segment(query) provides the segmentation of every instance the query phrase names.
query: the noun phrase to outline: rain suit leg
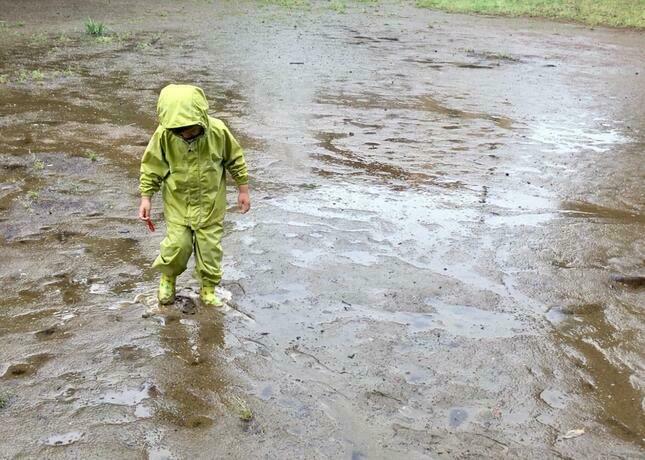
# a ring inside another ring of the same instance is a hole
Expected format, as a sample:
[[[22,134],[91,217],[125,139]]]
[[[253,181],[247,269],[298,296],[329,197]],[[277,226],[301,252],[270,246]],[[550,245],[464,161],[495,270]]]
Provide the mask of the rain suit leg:
[[[167,230],[165,238],[161,243],[160,254],[153,263],[153,267],[167,275],[176,277],[186,270],[187,264],[192,252],[193,244],[193,233],[190,227],[167,222]]]
[[[167,223],[167,234],[161,244],[160,254],[153,263],[153,267],[157,268],[163,273],[170,276],[177,276],[185,271],[191,254],[194,248],[196,263],[196,272],[201,280],[218,286],[222,276],[221,263],[223,253],[221,245],[221,239],[223,232],[223,226],[222,221],[208,227],[193,230],[189,227],[171,223]]]
[[[194,246],[196,262],[196,271],[202,282],[207,282],[216,285],[220,283],[222,276],[221,264],[223,253],[221,245],[221,240],[223,233],[223,223],[220,221],[213,225],[203,228],[196,229],[194,233]]]

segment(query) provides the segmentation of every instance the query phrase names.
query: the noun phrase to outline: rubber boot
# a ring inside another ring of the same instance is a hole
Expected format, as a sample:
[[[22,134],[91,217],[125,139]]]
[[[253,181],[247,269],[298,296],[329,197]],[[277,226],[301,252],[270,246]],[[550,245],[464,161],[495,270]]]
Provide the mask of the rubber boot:
[[[176,277],[169,276],[162,273],[160,280],[159,288],[158,293],[158,299],[160,304],[169,304],[174,302],[175,298],[175,285]]]
[[[222,307],[223,303],[220,298],[216,295],[215,290],[216,285],[208,282],[203,282],[201,286],[200,293],[200,297],[202,302],[205,306],[218,307]]]

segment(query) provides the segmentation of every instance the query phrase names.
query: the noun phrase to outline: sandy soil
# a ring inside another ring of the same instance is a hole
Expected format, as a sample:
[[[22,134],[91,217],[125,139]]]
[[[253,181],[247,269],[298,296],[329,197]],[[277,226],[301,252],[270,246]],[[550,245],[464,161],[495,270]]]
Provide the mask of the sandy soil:
[[[0,2],[0,177],[1,301],[0,316],[0,457],[51,458],[642,458],[645,433],[643,410],[643,293],[644,259],[645,34],[530,20],[460,16],[415,9],[409,2],[352,3],[344,15],[330,9],[328,1],[293,10],[247,2],[189,1],[35,2]],[[252,176],[252,214],[228,213],[223,291],[231,300],[223,311],[203,309],[195,300],[197,285],[189,271],[180,280],[182,298],[176,305],[159,310],[154,304],[156,274],[149,268],[164,232],[158,200],[153,211],[160,231],[150,235],[136,219],[138,160],[154,127],[157,91],[169,82],[190,82],[204,87],[215,115],[225,120],[245,146]],[[110,36],[101,43],[82,34],[87,16],[106,22]]]

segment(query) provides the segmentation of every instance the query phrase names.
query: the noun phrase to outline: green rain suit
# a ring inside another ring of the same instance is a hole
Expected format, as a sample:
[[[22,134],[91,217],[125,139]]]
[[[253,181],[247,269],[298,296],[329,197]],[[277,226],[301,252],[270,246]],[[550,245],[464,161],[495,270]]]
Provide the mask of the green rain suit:
[[[161,90],[157,106],[159,124],[142,157],[140,173],[140,192],[143,197],[150,197],[161,188],[162,192],[167,233],[153,266],[166,275],[176,276],[184,272],[194,247],[197,274],[203,282],[219,284],[221,275],[223,221],[226,209],[226,189],[225,170],[230,173],[238,186],[248,183],[247,169],[242,149],[223,122],[208,115],[208,104],[202,89],[194,86],[170,84]],[[189,143],[170,129],[196,124],[203,128],[203,133]]]

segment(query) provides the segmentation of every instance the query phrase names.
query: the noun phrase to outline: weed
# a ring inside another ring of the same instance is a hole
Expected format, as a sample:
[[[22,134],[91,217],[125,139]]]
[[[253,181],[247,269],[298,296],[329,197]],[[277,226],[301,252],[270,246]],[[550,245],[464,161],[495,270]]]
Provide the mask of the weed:
[[[96,152],[90,151],[89,150],[86,154],[86,157],[91,160],[89,161],[95,162],[98,160],[98,156]]]
[[[245,422],[250,422],[254,417],[252,410],[248,406],[246,402],[237,396],[233,396],[234,410],[237,412],[239,419]]]
[[[34,169],[39,170],[40,170],[44,169],[45,165],[43,161],[41,160],[35,160],[33,164]]]
[[[70,77],[74,75],[74,70],[69,66],[64,70],[62,72],[63,76],[68,77]]]
[[[345,13],[347,8],[345,1],[341,0],[333,0],[330,4],[330,9],[338,13]]]
[[[106,36],[105,35],[97,37],[96,41],[99,43],[104,44],[108,44],[112,42],[113,41],[113,37],[111,36]]]
[[[0,84],[4,84],[8,82],[8,76],[4,74],[1,74],[0,77]]]
[[[306,0],[263,0],[263,3],[269,5],[276,5],[288,8],[292,8],[303,7],[309,6],[309,2]]]
[[[13,24],[10,23],[6,21],[0,21],[0,31],[5,29],[21,27],[25,26],[25,22],[23,21],[18,21]]]
[[[61,33],[61,35],[57,38],[58,42],[63,43],[63,44],[68,43],[72,41],[72,39],[63,33]]]
[[[29,72],[24,69],[21,69],[18,74],[18,80],[20,83],[24,83],[29,77]]]
[[[41,71],[37,69],[31,72],[31,78],[36,81],[40,81],[44,79],[44,73]]]
[[[31,35],[30,39],[31,43],[36,45],[41,44],[47,42],[48,38],[46,34],[42,32],[38,32]]]
[[[34,201],[38,199],[39,196],[39,192],[31,190],[27,192],[27,194],[28,198]]]
[[[100,37],[104,36],[105,32],[105,28],[103,23],[95,21],[88,17],[84,24],[85,28],[86,34],[96,37]]]
[[[8,395],[4,393],[0,393],[0,409],[3,409],[7,407],[9,403],[10,398],[9,395]]]

